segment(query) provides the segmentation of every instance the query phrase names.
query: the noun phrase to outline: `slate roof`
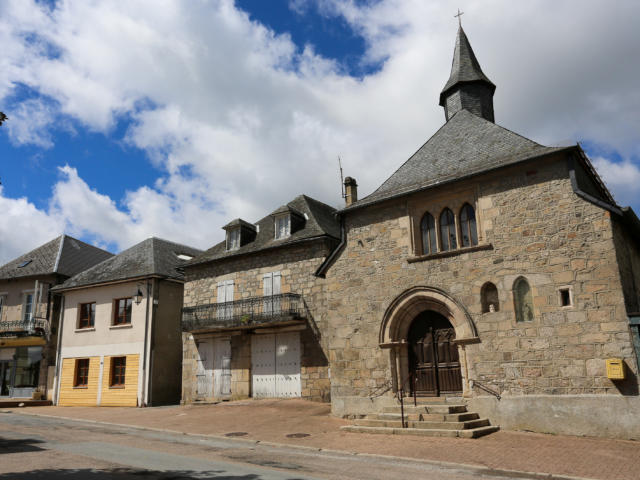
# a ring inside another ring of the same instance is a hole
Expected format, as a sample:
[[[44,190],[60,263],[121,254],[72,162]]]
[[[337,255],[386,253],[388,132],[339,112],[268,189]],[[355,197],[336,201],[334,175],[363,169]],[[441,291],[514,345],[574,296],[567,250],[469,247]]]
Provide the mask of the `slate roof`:
[[[222,241],[188,263],[187,267],[216,260],[245,254],[258,252],[267,249],[295,244],[310,239],[324,236],[338,240],[340,236],[340,227],[335,215],[336,209],[305,195],[300,195],[284,206],[280,207],[263,218],[256,223],[259,229],[254,240],[235,250],[230,251],[226,250],[226,242]],[[303,226],[285,239],[274,239],[274,220],[272,216],[275,212],[284,211],[289,209],[298,212],[302,217],[307,216]]]
[[[191,247],[154,237],[151,237],[69,279],[53,289],[57,291],[141,277],[158,276],[182,280],[183,275],[180,269],[188,260],[179,259],[178,255],[186,255],[195,257],[203,252]]]
[[[0,279],[9,279],[54,274],[70,277],[104,260],[113,256],[113,254],[64,234],[0,267]],[[23,267],[19,266],[27,263]]]
[[[493,169],[576,147],[546,147],[497,125],[465,110],[460,110],[445,124],[389,178],[374,192],[341,211],[347,211],[409,193],[478,174]]]
[[[458,30],[451,71],[450,76],[440,95],[440,105],[444,106],[448,91],[458,84],[465,83],[481,82],[487,84],[494,92],[496,87],[483,72],[475,55],[468,39],[461,26]]]

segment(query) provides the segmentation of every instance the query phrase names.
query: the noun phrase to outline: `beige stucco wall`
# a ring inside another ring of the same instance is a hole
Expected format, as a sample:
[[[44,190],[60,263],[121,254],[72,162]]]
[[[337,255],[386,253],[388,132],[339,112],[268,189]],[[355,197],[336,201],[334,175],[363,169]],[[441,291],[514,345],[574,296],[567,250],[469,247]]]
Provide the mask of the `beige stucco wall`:
[[[39,294],[35,292],[37,278],[6,280],[0,280],[0,294],[3,298],[3,306],[0,315],[0,321],[19,321],[23,319],[24,300],[26,292],[34,294],[34,300],[32,311],[33,317],[46,318],[47,312],[49,288],[56,285],[61,279],[55,275],[37,277]],[[59,303],[56,299],[52,299],[50,307],[49,318],[50,323],[49,328],[50,333],[48,339],[40,337],[33,337],[29,339],[19,339],[21,345],[43,345],[43,358],[40,368],[38,386],[43,393],[50,399],[51,393],[48,385],[52,382],[48,378],[49,367],[55,364],[55,358],[57,342],[57,307]],[[0,348],[13,348],[17,339],[6,337],[0,339]]]
[[[41,286],[40,302],[37,302],[37,296],[34,292],[36,284],[36,279],[0,280],[0,296],[4,296],[4,303],[0,317],[0,321],[13,320],[22,320],[24,301],[24,296],[26,292],[34,294],[34,301],[32,313],[36,316],[44,318],[47,312],[47,305],[49,284],[55,285],[56,278],[52,276],[50,277],[38,277],[39,291]]]
[[[638,395],[637,366],[631,343],[609,212],[574,195],[563,157],[507,169],[452,186],[443,187],[346,214],[347,245],[327,274],[327,318],[333,406],[335,414],[354,414],[362,399],[373,396],[391,385],[391,351],[379,348],[380,329],[386,308],[405,291],[415,286],[438,287],[465,309],[478,332],[480,342],[460,347],[464,378],[478,381],[506,396],[603,394],[618,395]],[[479,243],[488,249],[408,261],[422,253],[419,241],[419,221],[427,209],[436,217],[446,205],[457,213],[465,201],[476,207],[479,229]],[[516,323],[512,287],[516,277],[525,275],[533,291],[534,321]],[[497,312],[481,313],[480,292],[482,285],[489,280],[498,287],[500,306]],[[605,375],[605,358],[622,357],[629,371],[628,380],[614,383]],[[560,307],[558,288],[571,287],[574,306]],[[465,395],[478,395],[465,382]]]
[[[138,287],[136,281],[108,286],[102,286],[69,291],[64,293],[64,323],[62,337],[62,356],[70,356],[75,346],[83,348],[89,346],[133,344],[140,345],[144,340],[147,299],[146,294],[139,306],[133,301],[131,325],[113,326],[113,318],[115,305],[113,301],[120,298],[133,297],[137,291]],[[96,302],[94,328],[82,329],[77,328],[79,319],[79,304]],[[145,292],[144,284],[140,289]]]
[[[104,370],[104,358],[111,356],[139,355],[140,365],[136,387],[138,405],[144,404],[144,388],[147,373],[142,367],[145,355],[144,349],[146,312],[148,299],[146,283],[139,285],[144,297],[138,306],[133,301],[131,325],[113,326],[114,300],[134,296],[139,286],[137,282],[128,282],[119,284],[91,287],[64,292],[64,306],[60,357],[64,363],[65,358],[80,358],[97,356],[101,370]],[[94,328],[78,329],[79,311],[79,304],[96,302]]]

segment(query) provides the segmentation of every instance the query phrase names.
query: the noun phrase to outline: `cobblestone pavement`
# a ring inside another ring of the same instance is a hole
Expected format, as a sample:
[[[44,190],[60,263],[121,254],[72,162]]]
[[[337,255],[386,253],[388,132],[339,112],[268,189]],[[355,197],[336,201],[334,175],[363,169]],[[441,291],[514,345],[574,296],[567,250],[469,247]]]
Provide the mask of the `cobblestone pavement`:
[[[590,438],[501,431],[479,439],[464,439],[373,435],[342,432],[339,427],[350,422],[330,416],[329,405],[297,400],[248,400],[210,405],[145,408],[49,407],[35,407],[9,410],[16,413],[45,415],[112,423],[193,434],[200,434],[310,447],[319,449],[405,457],[430,461],[482,466],[492,469],[509,470],[600,479],[630,480],[640,478],[640,442],[595,438]]]

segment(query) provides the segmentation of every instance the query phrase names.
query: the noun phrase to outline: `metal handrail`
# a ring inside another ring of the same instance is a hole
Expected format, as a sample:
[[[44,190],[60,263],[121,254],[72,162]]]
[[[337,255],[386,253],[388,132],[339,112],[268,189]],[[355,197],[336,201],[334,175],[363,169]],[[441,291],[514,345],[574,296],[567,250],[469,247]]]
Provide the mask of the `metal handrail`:
[[[476,387],[476,386],[482,390],[494,396],[499,400],[501,400],[501,395],[488,387],[487,387],[481,383],[476,380],[470,379],[471,387],[472,388]]]
[[[306,310],[302,296],[298,294],[288,293],[269,296],[245,298],[241,300],[188,307],[182,308],[182,331],[195,331],[200,329],[228,327],[247,327],[276,320],[299,319],[306,319]]]
[[[39,335],[46,336],[49,331],[49,325],[47,319],[39,317],[33,317],[27,320],[10,320],[0,321],[0,336],[29,335]]]
[[[410,372],[408,377],[405,379],[396,393],[396,396],[400,402],[401,410],[401,422],[402,428],[408,428],[408,423],[405,419],[404,410],[404,388],[407,383],[410,379],[412,382],[412,390],[414,403],[414,407],[417,406],[416,381],[415,372]]]

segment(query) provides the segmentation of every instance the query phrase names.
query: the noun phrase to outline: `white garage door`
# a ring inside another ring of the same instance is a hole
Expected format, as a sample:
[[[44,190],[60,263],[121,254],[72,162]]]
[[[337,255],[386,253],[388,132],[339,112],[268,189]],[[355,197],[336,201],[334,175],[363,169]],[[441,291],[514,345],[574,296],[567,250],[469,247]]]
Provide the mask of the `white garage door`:
[[[213,388],[213,345],[211,340],[204,340],[196,342],[198,352],[196,377],[197,381],[197,391],[196,393],[199,398],[208,398],[212,396]]]
[[[300,369],[300,345],[298,332],[277,334],[259,335],[252,335],[252,390],[254,398],[284,398],[301,396]]]

